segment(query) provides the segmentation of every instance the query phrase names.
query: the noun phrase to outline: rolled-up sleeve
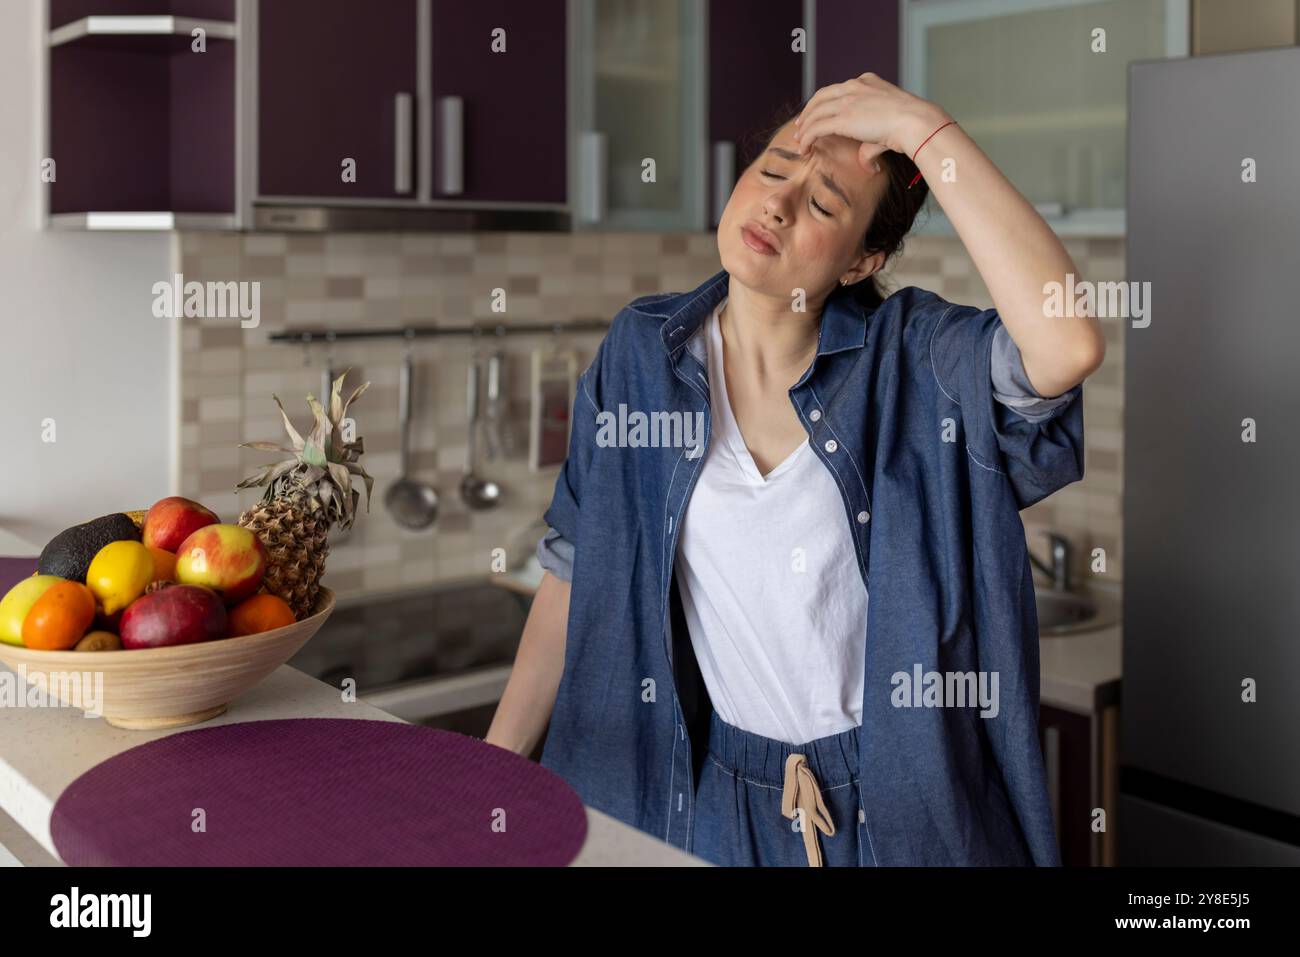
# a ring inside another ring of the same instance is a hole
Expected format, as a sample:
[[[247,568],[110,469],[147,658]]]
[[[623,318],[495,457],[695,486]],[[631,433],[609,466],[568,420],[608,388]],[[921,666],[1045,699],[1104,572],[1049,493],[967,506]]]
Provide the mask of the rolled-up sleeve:
[[[568,455],[557,476],[552,500],[543,517],[549,529],[538,543],[536,552],[543,567],[567,581],[571,581],[579,542],[580,511],[596,441],[596,417],[599,412],[600,367],[606,344],[603,340],[591,363],[578,379],[571,408],[571,420]]]
[[[575,553],[573,543],[567,540],[554,528],[550,528],[537,543],[536,554],[542,567],[564,581],[571,582]]]
[[[1030,383],[1024,368],[1020,350],[1004,326],[999,320],[994,332],[990,369],[994,399],[1031,421],[1040,422],[1050,418],[1053,412],[1072,401],[1073,396],[1068,392],[1055,397],[1043,397]]]

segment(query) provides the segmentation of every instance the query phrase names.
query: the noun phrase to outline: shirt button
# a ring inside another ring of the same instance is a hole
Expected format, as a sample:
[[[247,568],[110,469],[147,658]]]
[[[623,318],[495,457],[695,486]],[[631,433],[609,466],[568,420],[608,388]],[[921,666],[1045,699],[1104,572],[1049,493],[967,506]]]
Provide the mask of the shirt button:
[[[865,813],[863,809],[859,807],[858,815],[858,819],[860,823],[865,823]]]
[[[825,450],[829,453],[833,453],[837,450],[838,446],[837,442],[833,439],[827,441],[824,446]]]
[[[869,513],[865,510],[858,513],[857,517],[857,521],[861,524],[866,524],[869,520]]]
[[[809,414],[810,421],[816,422],[820,420],[821,416],[821,412],[817,409],[813,409]]]

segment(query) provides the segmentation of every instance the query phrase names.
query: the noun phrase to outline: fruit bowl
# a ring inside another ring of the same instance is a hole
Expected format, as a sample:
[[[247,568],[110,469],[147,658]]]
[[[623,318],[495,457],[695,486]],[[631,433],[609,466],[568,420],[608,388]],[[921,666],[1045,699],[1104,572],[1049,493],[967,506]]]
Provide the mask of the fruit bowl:
[[[60,651],[40,650],[0,643],[0,663],[17,672],[22,665],[28,681],[47,690],[65,704],[73,704],[72,683],[64,679],[49,680],[51,675],[88,675],[90,680],[76,691],[100,697],[83,710],[97,710],[110,725],[133,730],[167,729],[203,722],[226,712],[228,704],[289,660],[321,627],[334,609],[334,593],[321,587],[312,615],[284,627],[249,635],[168,647],[105,651]],[[144,512],[125,512],[139,524]],[[102,674],[102,689],[95,675]]]

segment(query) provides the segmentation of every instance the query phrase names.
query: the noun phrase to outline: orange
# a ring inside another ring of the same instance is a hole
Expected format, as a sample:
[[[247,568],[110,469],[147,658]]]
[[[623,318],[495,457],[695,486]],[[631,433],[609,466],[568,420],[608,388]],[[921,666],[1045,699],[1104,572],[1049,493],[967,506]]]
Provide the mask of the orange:
[[[263,632],[295,623],[296,619],[290,607],[279,597],[264,592],[253,596],[234,606],[229,612],[229,637],[235,637]]]
[[[89,588],[79,582],[61,581],[49,587],[32,606],[23,621],[22,637],[25,647],[41,650],[65,650],[74,647],[94,621],[96,610],[95,598]]]
[[[154,570],[150,583],[157,581],[174,581],[177,558],[176,554],[153,546],[148,546],[148,550],[153,558]]]

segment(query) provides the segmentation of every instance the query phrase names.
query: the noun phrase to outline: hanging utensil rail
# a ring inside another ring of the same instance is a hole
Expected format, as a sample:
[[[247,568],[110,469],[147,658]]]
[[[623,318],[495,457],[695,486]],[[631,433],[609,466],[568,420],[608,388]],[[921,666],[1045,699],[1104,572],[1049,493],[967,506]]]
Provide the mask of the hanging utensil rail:
[[[504,324],[474,324],[466,326],[448,327],[414,326],[367,329],[304,329],[274,333],[268,337],[272,342],[308,343],[365,339],[390,338],[417,338],[447,336],[494,336],[529,334],[536,335],[593,332],[607,332],[610,325],[608,321],[584,320],[558,323]]]

